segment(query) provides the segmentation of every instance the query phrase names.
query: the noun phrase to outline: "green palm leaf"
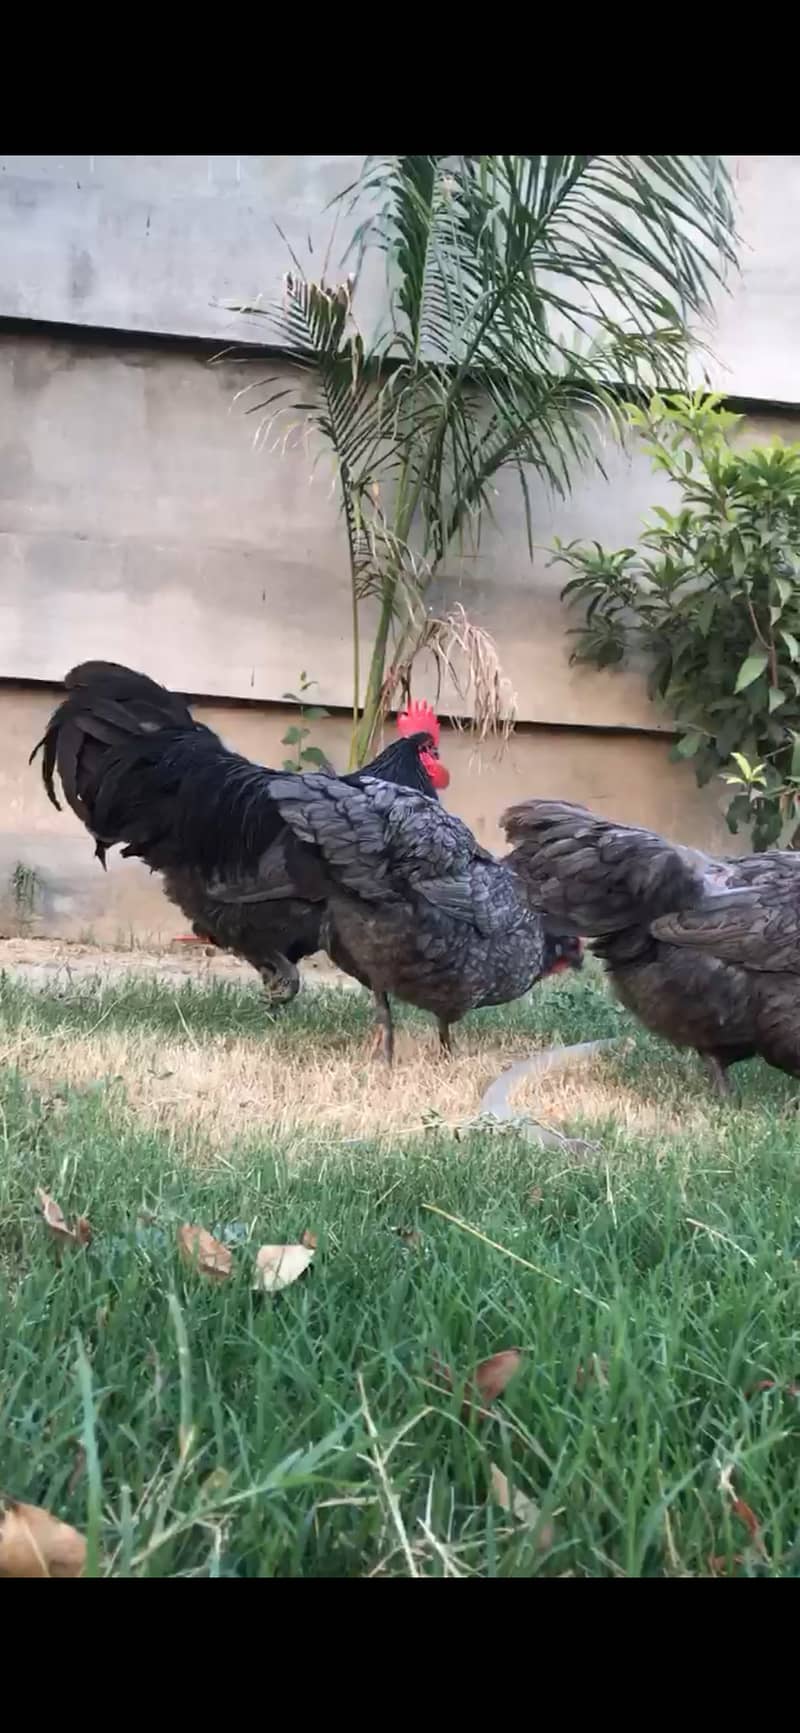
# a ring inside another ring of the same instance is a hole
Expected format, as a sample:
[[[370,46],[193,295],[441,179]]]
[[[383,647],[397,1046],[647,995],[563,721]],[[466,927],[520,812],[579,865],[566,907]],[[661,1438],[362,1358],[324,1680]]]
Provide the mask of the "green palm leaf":
[[[581,464],[601,462],[597,419],[621,432],[621,403],[685,385],[692,322],[705,317],[712,288],[735,262],[735,232],[729,180],[719,157],[597,155],[454,157],[430,156],[368,157],[361,178],[347,193],[356,221],[354,251],[378,246],[386,259],[388,322],[368,349],[351,322],[351,281],[334,291],[293,273],[280,304],[251,310],[269,320],[272,342],[314,378],[314,393],[294,401],[277,378],[252,410],[268,418],[308,415],[337,457],[356,597],[378,593],[381,617],[370,672],[356,756],[364,756],[385,691],[384,668],[392,622],[399,623],[398,660],[429,578],[455,539],[480,534],[498,470],[510,464],[519,478],[532,545],[528,475],[532,468],[561,496],[568,491]]]

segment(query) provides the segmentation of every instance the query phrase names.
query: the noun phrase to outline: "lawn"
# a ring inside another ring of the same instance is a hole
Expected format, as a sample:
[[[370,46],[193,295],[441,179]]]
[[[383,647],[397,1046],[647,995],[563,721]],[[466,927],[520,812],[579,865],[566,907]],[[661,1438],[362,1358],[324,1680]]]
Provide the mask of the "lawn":
[[[398,1066],[391,1080],[368,1057],[371,1012],[365,995],[332,989],[305,993],[277,1019],[266,1017],[257,987],[78,986],[56,995],[0,980],[2,1083],[0,1126],[0,1482],[11,1496],[45,1507],[88,1535],[90,1571],[133,1576],[616,1576],[800,1574],[800,1400],[793,1390],[800,1368],[800,1142],[790,1083],[757,1064],[741,1069],[742,1104],[719,1109],[696,1062],[638,1033],[592,974],[555,983],[515,1006],[466,1020],[453,1064],[439,1061],[429,1021],[401,1012]],[[519,1093],[519,1106],[591,1141],[582,1152],[531,1146],[517,1129],[470,1128],[482,1090],[503,1065],[539,1046],[616,1034],[632,1038],[615,1056]],[[308,1273],[277,1296],[253,1291],[253,1259],[260,1244],[294,1242],[306,1231],[318,1241]],[[230,1241],[234,1266],[227,1280],[211,1280],[179,1257],[176,1230],[197,1223]],[[37,1186],[92,1223],[91,1244],[60,1253],[38,1209]],[[494,1402],[463,1386],[485,1358],[515,1346],[520,1367]]]

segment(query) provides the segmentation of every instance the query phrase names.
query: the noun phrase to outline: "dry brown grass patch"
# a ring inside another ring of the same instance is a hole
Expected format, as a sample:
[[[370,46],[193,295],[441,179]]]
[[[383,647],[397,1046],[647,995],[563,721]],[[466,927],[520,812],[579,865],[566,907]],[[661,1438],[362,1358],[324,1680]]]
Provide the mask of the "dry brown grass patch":
[[[394,1072],[371,1056],[371,1039],[311,1037],[290,1042],[269,1030],[256,1036],[213,1035],[169,1037],[148,1030],[103,1028],[64,1040],[28,1025],[3,1052],[4,1062],[15,1064],[34,1087],[50,1093],[61,1084],[80,1089],[104,1081],[117,1080],[129,1110],[146,1124],[187,1129],[211,1149],[263,1128],[279,1133],[330,1132],[338,1137],[374,1137],[421,1133],[432,1118],[456,1127],[476,1114],[486,1086],[507,1066],[530,1050],[517,1036],[482,1038],[479,1030],[457,1032],[455,1056],[441,1059],[435,1032],[399,1031]],[[621,1093],[600,1060],[561,1077],[543,1078],[519,1087],[513,1106],[559,1123],[623,1111],[626,1123],[634,1124],[637,1098]]]
[[[682,1135],[707,1132],[715,1123],[718,1107],[711,1097],[706,1100],[701,1094],[689,1103],[676,1084],[660,1097],[649,1093],[644,1080],[635,1087],[620,1080],[613,1060],[601,1057],[592,1063],[585,1063],[575,1072],[546,1074],[538,1078],[523,1079],[510,1098],[515,1112],[527,1113],[561,1126],[577,1119],[597,1122],[611,1119],[621,1132],[639,1135]]]

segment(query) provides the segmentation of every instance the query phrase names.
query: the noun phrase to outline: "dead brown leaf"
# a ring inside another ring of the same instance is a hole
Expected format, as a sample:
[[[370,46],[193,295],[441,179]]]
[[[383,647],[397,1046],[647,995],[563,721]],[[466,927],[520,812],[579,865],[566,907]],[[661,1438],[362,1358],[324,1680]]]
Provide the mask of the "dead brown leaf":
[[[58,1203],[41,1188],[37,1188],[37,1197],[44,1220],[56,1242],[62,1246],[68,1244],[84,1247],[91,1243],[92,1231],[87,1217],[81,1216],[76,1218],[74,1228],[69,1226]]]
[[[178,1231],[178,1242],[180,1251],[185,1261],[198,1269],[200,1273],[218,1280],[226,1279],[230,1275],[232,1266],[232,1255],[230,1249],[217,1240],[206,1230],[201,1227],[192,1225],[182,1225]]]
[[[62,1522],[44,1509],[0,1496],[0,1576],[8,1578],[75,1578],[81,1576],[85,1563],[86,1541],[74,1528]]]
[[[725,1575],[730,1575],[733,1568],[742,1567],[745,1563],[744,1555],[739,1554],[731,1555],[711,1555],[708,1560],[708,1568],[712,1576]]]
[[[277,1292],[294,1283],[307,1269],[315,1254],[313,1247],[303,1244],[288,1245],[265,1245],[260,1248],[256,1257],[254,1288],[270,1292]]]
[[[419,1230],[410,1228],[403,1228],[401,1227],[394,1230],[400,1242],[409,1249],[417,1249],[422,1243],[422,1235]]]
[[[317,1247],[317,1238],[316,1234],[306,1228],[300,1236],[300,1245],[314,1252]]]
[[[766,1557],[766,1550],[761,1533],[761,1522],[749,1505],[739,1497],[735,1497],[732,1502],[732,1512],[745,1526],[752,1542],[762,1557]]]
[[[465,1422],[473,1415],[482,1420],[492,1417],[490,1409],[475,1402],[476,1395],[485,1403],[493,1402],[502,1392],[519,1367],[522,1355],[518,1348],[501,1351],[479,1363],[474,1372],[465,1382],[461,1417]],[[433,1357],[433,1370],[446,1389],[452,1390],[454,1381],[451,1368],[435,1353]]]
[[[729,1463],[721,1467],[719,1477],[719,1490],[730,1502],[730,1510],[746,1528],[753,1548],[763,1560],[768,1560],[768,1553],[763,1537],[760,1519],[748,1504],[738,1496],[733,1485],[733,1465]]]
[[[45,1222],[55,1237],[68,1242],[74,1240],[74,1234],[68,1226],[60,1207],[53,1198],[41,1188],[37,1188],[37,1196]]]
[[[485,1402],[490,1403],[501,1395],[507,1384],[519,1368],[521,1361],[521,1353],[519,1349],[513,1348],[495,1354],[480,1363],[476,1368],[473,1377],[474,1386],[480,1396]]]
[[[529,1203],[536,1205],[540,1204],[543,1199],[543,1192],[541,1186],[533,1186],[528,1193],[528,1199]]]
[[[513,1515],[520,1524],[531,1529],[538,1529],[536,1540],[537,1549],[543,1552],[551,1550],[554,1540],[554,1526],[552,1521],[543,1522],[540,1508],[534,1500],[517,1489],[511,1487],[507,1477],[496,1464],[490,1463],[491,1492],[496,1503],[505,1511]]]

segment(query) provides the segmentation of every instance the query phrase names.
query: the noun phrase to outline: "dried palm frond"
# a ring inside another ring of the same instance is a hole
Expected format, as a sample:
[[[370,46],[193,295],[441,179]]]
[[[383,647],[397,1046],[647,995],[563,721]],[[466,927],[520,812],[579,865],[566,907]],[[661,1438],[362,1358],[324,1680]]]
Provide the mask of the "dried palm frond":
[[[480,747],[491,740],[504,750],[513,731],[517,712],[517,696],[503,672],[497,648],[491,635],[469,618],[463,606],[459,604],[443,618],[427,614],[420,620],[416,636],[411,639],[406,655],[388,671],[382,692],[381,715],[385,716],[398,697],[407,704],[411,691],[411,669],[418,659],[428,652],[434,661],[437,684],[437,705],[447,684],[469,713],[452,714],[449,718],[458,731],[467,731]]]

